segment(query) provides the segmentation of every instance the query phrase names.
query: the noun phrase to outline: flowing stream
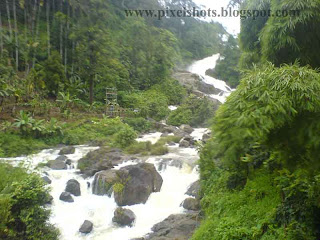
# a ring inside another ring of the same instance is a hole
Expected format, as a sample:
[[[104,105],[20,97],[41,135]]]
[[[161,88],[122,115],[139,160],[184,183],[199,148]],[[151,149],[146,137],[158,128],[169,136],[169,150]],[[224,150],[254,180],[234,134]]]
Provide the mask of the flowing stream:
[[[198,61],[196,61],[190,66],[189,66],[187,70],[192,73],[199,75],[204,82],[210,85],[212,85],[217,89],[221,90],[220,94],[214,95],[207,95],[210,97],[218,100],[222,103],[224,103],[226,99],[226,97],[230,95],[233,90],[227,85],[225,81],[219,80],[205,74],[208,69],[213,69],[216,65],[217,62],[220,57],[220,54],[215,54],[211,56]]]
[[[112,223],[113,213],[117,206],[113,197],[92,195],[92,188],[93,177],[89,179],[84,179],[79,173],[77,167],[78,160],[89,152],[99,148],[98,147],[80,146],[75,146],[76,150],[74,154],[65,155],[72,161],[73,168],[65,170],[52,170],[47,168],[41,169],[36,168],[39,163],[43,163],[57,158],[60,149],[50,149],[44,150],[37,154],[24,157],[2,159],[14,165],[24,165],[29,167],[32,171],[36,171],[43,175],[47,174],[52,181],[50,186],[53,199],[52,205],[48,207],[52,210],[50,222],[60,229],[61,235],[60,240],[81,240],[85,239],[92,240],[128,240],[134,238],[141,237],[150,232],[153,225],[163,220],[172,214],[183,213],[185,210],[179,205],[189,196],[185,194],[189,186],[199,178],[196,162],[198,159],[198,151],[194,148],[180,148],[177,144],[169,147],[169,153],[160,157],[149,157],[146,162],[153,163],[163,179],[163,184],[160,192],[152,193],[146,203],[126,207],[134,212],[136,216],[136,221],[133,227],[120,227]],[[81,184],[81,196],[74,197],[74,203],[67,203],[59,200],[60,193],[64,191],[67,181],[71,179],[75,179]],[[90,234],[86,235],[79,233],[79,229],[84,220],[88,220],[92,222],[94,226],[93,230]],[[141,141],[150,141],[154,143],[160,138],[161,133],[151,133],[143,136],[136,140]],[[208,130],[204,128],[196,129],[191,135],[196,140],[201,139],[203,134]],[[127,165],[137,164],[140,160],[136,160],[122,163],[114,168],[118,169]],[[182,163],[182,166],[171,165],[169,161],[177,161]],[[163,165],[163,159],[168,159],[167,164]],[[91,187],[88,187],[88,181]]]

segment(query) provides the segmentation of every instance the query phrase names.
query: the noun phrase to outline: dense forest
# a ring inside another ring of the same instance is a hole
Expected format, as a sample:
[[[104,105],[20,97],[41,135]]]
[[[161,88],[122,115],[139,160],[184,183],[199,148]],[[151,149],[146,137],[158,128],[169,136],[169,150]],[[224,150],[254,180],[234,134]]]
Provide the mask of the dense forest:
[[[299,239],[319,239],[319,185],[319,128],[318,115],[320,111],[319,104],[320,74],[318,69],[320,66],[317,51],[320,41],[318,22],[320,5],[318,1],[298,1],[282,0],[276,1],[246,0],[241,2],[240,9],[263,10],[299,10],[299,16],[274,17],[248,18],[241,21],[241,32],[239,36],[240,58],[237,68],[241,70],[241,79],[239,85],[217,112],[212,127],[213,137],[202,149],[200,164],[202,184],[202,206],[206,217],[192,239]]]
[[[298,10],[300,15],[277,17],[267,16],[255,18],[249,16],[241,21],[241,33],[237,36],[229,35],[221,24],[192,18],[164,18],[160,21],[155,18],[129,17],[125,15],[125,9],[147,9],[186,8],[198,7],[190,0],[174,0],[168,1],[143,0],[0,0],[0,158],[13,157],[31,154],[60,144],[67,145],[89,144],[94,146],[116,148],[125,153],[137,156],[161,156],[168,153],[168,144],[179,143],[183,136],[169,136],[167,131],[156,144],[134,141],[140,134],[154,131],[164,121],[170,125],[172,135],[182,123],[196,127],[211,127],[211,138],[193,143],[200,153],[201,211],[199,215],[200,225],[190,239],[196,240],[259,239],[315,240],[320,238],[320,184],[319,151],[320,79],[318,51],[320,47],[320,4],[318,0],[252,0],[230,1],[230,5],[245,10]],[[16,167],[0,162],[0,238],[11,240],[59,240],[59,231],[49,222],[50,210],[45,206],[51,201],[50,192],[39,175],[23,165]],[[214,69],[208,69],[207,74],[218,79],[225,80],[234,90],[218,108],[216,102],[205,95],[199,97],[192,88],[183,87],[171,74],[180,71],[194,61],[217,54],[221,55]],[[170,112],[169,105],[179,106],[176,110]],[[82,170],[89,166],[83,162],[78,168]],[[117,95],[109,100],[108,93]],[[41,163],[35,169],[49,165]],[[122,183],[117,185],[120,190],[125,187]]]

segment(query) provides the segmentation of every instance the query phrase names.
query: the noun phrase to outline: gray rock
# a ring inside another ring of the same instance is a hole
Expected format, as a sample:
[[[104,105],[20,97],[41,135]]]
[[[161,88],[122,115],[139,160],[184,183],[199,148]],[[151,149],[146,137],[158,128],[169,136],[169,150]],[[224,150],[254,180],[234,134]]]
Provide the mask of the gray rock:
[[[198,214],[194,213],[189,213],[191,214],[183,214],[171,215],[163,221],[153,226],[152,229],[153,233],[150,234],[144,239],[149,240],[188,240],[192,235],[195,230],[199,225],[200,222],[198,220]]]
[[[79,230],[79,232],[86,234],[90,233],[93,229],[93,223],[87,220],[85,220],[83,224],[81,226]]]
[[[179,142],[179,147],[187,148],[190,147],[190,143],[187,141],[183,139]]]
[[[75,196],[79,196],[81,195],[80,184],[77,180],[73,179],[72,179],[68,181],[66,186],[65,191],[70,193],[74,195]]]
[[[62,155],[58,157],[54,160],[56,160],[64,162],[68,159],[66,156]]]
[[[50,195],[48,195],[48,198],[46,200],[46,204],[52,204],[52,201],[55,199]]]
[[[163,133],[175,133],[173,132],[177,131],[177,127],[168,125],[169,126],[165,126],[162,130]]]
[[[121,192],[114,191],[114,195],[116,203],[120,206],[132,205],[146,202],[152,192],[159,192],[161,188],[163,181],[161,176],[156,170],[153,164],[147,163],[138,163],[140,164],[127,166],[122,168],[117,172],[120,182],[124,186]]]
[[[106,195],[106,194],[110,197],[112,193],[112,190],[110,194],[110,190],[115,183],[117,182],[118,178],[116,173],[117,171],[113,169],[108,169],[110,170],[107,170],[96,173],[94,179],[92,189],[92,193],[96,195]]]
[[[68,158],[65,162],[66,164],[70,166],[72,163],[73,162],[69,159]]]
[[[114,217],[113,217],[112,221],[120,225],[121,226],[132,226],[134,222],[136,217],[134,213],[131,210],[119,207],[119,208],[116,209],[114,213]]]
[[[198,199],[192,198],[188,198],[184,200],[182,204],[183,208],[187,209],[188,210],[196,211],[200,210],[200,203]]]
[[[170,135],[166,132],[164,133],[162,133],[160,137],[166,137]]]
[[[200,198],[200,188],[201,188],[200,184],[200,180],[197,181],[191,184],[186,193],[186,194],[194,197],[198,199]]]
[[[72,146],[68,146],[63,148],[62,148],[59,153],[59,155],[61,155],[74,154],[75,152],[75,148]]]
[[[66,166],[65,162],[58,160],[52,160],[48,162],[48,167],[54,170],[63,170],[67,169],[67,164]]]
[[[59,198],[60,200],[66,202],[70,202],[68,203],[74,202],[74,200],[70,193],[68,192],[62,192]]]
[[[47,184],[51,184],[52,183],[51,179],[47,176],[43,176],[42,178]]]
[[[190,134],[195,130],[189,125],[184,124],[179,127],[182,131],[183,131],[189,134]]]
[[[126,160],[126,159],[123,153],[118,149],[106,147],[102,147],[94,151],[89,152],[86,156],[80,159],[78,163],[78,167],[85,176],[90,177],[94,176],[94,174],[100,171],[106,170],[110,169]]]

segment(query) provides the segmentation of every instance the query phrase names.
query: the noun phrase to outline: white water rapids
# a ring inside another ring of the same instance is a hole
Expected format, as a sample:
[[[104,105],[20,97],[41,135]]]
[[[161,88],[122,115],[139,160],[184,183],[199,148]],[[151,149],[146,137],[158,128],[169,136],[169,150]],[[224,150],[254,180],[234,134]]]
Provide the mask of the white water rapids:
[[[192,73],[199,75],[204,82],[208,84],[213,86],[221,91],[219,94],[215,95],[207,95],[210,97],[218,100],[222,103],[224,103],[228,95],[229,96],[233,90],[227,85],[225,81],[219,80],[214,78],[207,75],[206,76],[206,71],[209,69],[213,69],[216,65],[217,62],[220,57],[220,54],[215,54],[210,57],[208,57],[198,61],[196,61],[190,66],[189,66],[187,70]]]
[[[189,186],[199,178],[196,163],[198,159],[198,151],[194,148],[180,148],[177,144],[173,146],[169,146],[169,153],[160,157],[149,157],[146,161],[154,164],[159,171],[160,162],[165,159],[179,160],[183,162],[182,168],[166,165],[159,172],[163,179],[163,184],[160,192],[151,194],[146,204],[140,204],[124,207],[132,210],[136,216],[136,221],[133,227],[120,227],[112,223],[114,211],[117,207],[113,197],[92,195],[92,188],[93,177],[89,179],[85,179],[81,176],[76,168],[78,160],[89,152],[99,148],[98,147],[80,146],[75,146],[76,150],[74,154],[65,155],[72,161],[73,169],[63,170],[52,170],[48,168],[36,169],[37,165],[57,158],[60,149],[52,149],[44,150],[37,154],[24,157],[1,159],[7,161],[14,165],[27,165],[32,171],[36,171],[43,175],[46,173],[52,181],[50,186],[53,199],[52,205],[49,207],[52,211],[50,222],[56,226],[61,232],[60,240],[127,240],[143,236],[150,232],[153,225],[160,222],[172,214],[182,213],[185,211],[180,204],[189,196],[185,194]],[[67,181],[71,179],[75,179],[81,184],[81,196],[75,197],[73,203],[64,202],[59,200],[60,194],[64,191]],[[93,230],[90,234],[86,235],[79,233],[79,229],[84,220],[90,220],[93,224]],[[156,142],[160,137],[161,133],[153,133],[145,135],[137,140]],[[201,139],[207,129],[196,129],[191,135],[196,140]],[[115,167],[117,169],[127,165],[136,164],[141,160],[125,162]],[[87,188],[87,182],[90,182],[91,187]]]

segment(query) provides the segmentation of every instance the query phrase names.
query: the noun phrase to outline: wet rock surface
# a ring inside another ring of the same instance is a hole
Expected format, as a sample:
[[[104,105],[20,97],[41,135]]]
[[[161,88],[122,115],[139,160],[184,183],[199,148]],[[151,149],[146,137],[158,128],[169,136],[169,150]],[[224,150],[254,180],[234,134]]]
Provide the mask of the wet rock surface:
[[[104,147],[102,147],[98,149],[90,152],[84,157],[80,159],[78,163],[78,168],[82,171],[80,172],[86,176],[84,177],[89,177],[94,176],[94,174],[100,171],[105,170],[111,169],[113,167],[126,160],[126,156],[123,154],[121,150],[114,148]]]
[[[75,196],[79,196],[81,195],[80,184],[77,180],[73,179],[72,179],[68,181],[65,189],[65,192],[68,192],[74,195]]]
[[[120,225],[121,226],[129,226],[131,227],[134,223],[136,217],[133,211],[131,211],[131,210],[119,207],[119,208],[116,209],[114,213],[114,217],[113,217],[112,221]]]
[[[67,166],[65,162],[60,160],[52,160],[48,162],[48,167],[52,169],[53,170],[63,170],[67,169]]]
[[[86,234],[90,233],[93,229],[93,223],[87,220],[85,220],[83,224],[81,226],[79,230],[79,232]]]
[[[153,226],[152,229],[153,233],[151,233],[143,239],[148,240],[187,240],[191,237],[193,233],[200,223],[198,219],[198,213],[190,213],[188,214],[181,214],[171,215],[163,221]]]
[[[70,193],[68,192],[62,192],[59,198],[61,201],[67,202],[71,203],[75,201],[74,200]]]
[[[112,193],[112,186],[118,181],[118,177],[116,173],[117,171],[118,170],[110,169],[108,170],[107,170],[99,172],[95,175],[92,187],[92,193],[96,195],[107,195],[110,197]]]
[[[198,199],[200,198],[200,180],[199,180],[195,182],[190,185],[186,193],[187,195],[192,196]]]
[[[117,173],[120,183],[124,188],[119,191],[115,191],[114,195],[116,203],[120,206],[132,205],[142,203],[146,203],[149,197],[152,192],[159,192],[162,186],[163,180],[160,174],[158,173],[153,164],[147,163],[138,163],[140,164],[127,166],[120,169]]]
[[[188,198],[184,200],[182,204],[183,208],[187,210],[195,211],[199,211],[200,209],[200,201],[198,199],[192,198]]]
[[[75,147],[71,146],[67,146],[67,147],[62,148],[59,153],[59,155],[61,155],[74,154],[75,152]]]

